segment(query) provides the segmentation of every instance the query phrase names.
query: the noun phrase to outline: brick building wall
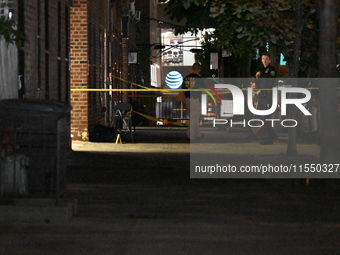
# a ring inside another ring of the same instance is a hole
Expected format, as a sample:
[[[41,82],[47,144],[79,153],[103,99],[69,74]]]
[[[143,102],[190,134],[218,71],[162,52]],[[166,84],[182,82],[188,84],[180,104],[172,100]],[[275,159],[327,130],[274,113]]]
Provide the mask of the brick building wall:
[[[69,10],[69,0],[63,0],[56,1],[48,0],[32,0],[30,1],[18,0],[18,19],[19,27],[25,34],[26,38],[24,43],[19,50],[19,75],[23,75],[23,87],[20,93],[20,97],[27,98],[68,102],[69,97],[68,70],[68,55],[69,49],[68,34],[69,26],[68,22]]]
[[[124,88],[124,83],[116,79],[108,79],[109,75],[130,79],[127,57],[129,49],[129,36],[123,37],[123,33],[128,34],[129,30],[125,32],[123,19],[129,19],[129,0],[14,0],[16,7],[14,13],[17,12],[18,26],[26,35],[26,39],[18,51],[18,73],[22,78],[22,87],[18,94],[19,98],[26,98],[70,102],[72,107],[71,116],[71,134],[74,139],[89,140],[89,133],[97,123],[109,124],[109,117],[111,113],[104,115],[102,110],[104,106],[109,109],[116,102],[127,101],[127,95],[120,92],[110,94],[102,92],[90,92],[74,91],[70,92],[70,88],[104,88],[111,84],[113,88]]]
[[[88,17],[88,11],[87,0],[83,0],[74,2],[70,12],[70,80],[72,89],[78,89],[87,88],[88,80],[88,27],[87,23]],[[70,100],[72,108],[71,115],[71,134],[73,138],[80,138],[84,140],[88,140],[88,92],[78,91],[72,91]]]
[[[106,74],[104,74],[104,58],[107,54],[104,50],[104,35],[109,29],[109,17],[108,15],[110,7],[108,1],[84,0],[73,1],[71,12],[71,33],[70,37],[71,43],[71,88],[76,89],[100,89],[104,88],[104,78]],[[103,96],[102,92],[73,91],[71,95],[71,104],[73,109],[71,113],[71,129],[72,139],[77,140],[89,140],[89,134],[95,125],[104,121],[102,112],[103,104],[102,100]]]
[[[122,39],[122,19],[128,12],[127,4],[128,0],[111,1],[101,0],[74,0],[71,10],[71,32],[70,36],[71,52],[71,88],[76,89],[98,89],[107,88],[109,84],[107,80],[110,73],[114,76],[123,77],[123,74],[128,73],[127,64],[127,50],[122,51],[124,43]],[[104,113],[103,108],[110,109],[110,105],[115,101],[123,101],[122,93],[113,93],[113,98],[110,97],[108,92],[94,92],[72,91],[71,96],[71,104],[73,109],[71,113],[71,132],[73,140],[90,140],[90,134],[96,124],[102,124],[109,125],[109,113]],[[122,84],[113,79],[112,82],[113,88],[122,88]]]
[[[112,9],[111,18],[111,39],[109,43],[111,49],[110,56],[111,62],[110,67],[110,71],[112,75],[118,77],[122,77],[122,62],[123,64],[122,57],[122,21],[120,17],[120,11],[117,4],[115,4]],[[113,87],[118,89],[122,88],[123,84],[120,80],[116,79],[112,79],[112,83]],[[115,92],[113,98],[118,101],[122,101],[123,96],[121,92]]]
[[[88,5],[89,9],[88,22],[89,29],[88,33],[89,47],[89,79],[88,86],[89,88],[100,89],[105,88],[104,78],[108,74],[104,72],[104,58],[107,58],[107,51],[104,50],[104,44],[105,38],[104,34],[109,32],[109,14],[110,6],[107,1],[103,0],[100,1],[96,0],[88,0]],[[89,92],[89,116],[88,120],[89,130],[91,131],[96,124],[105,124],[102,110],[105,105],[103,101],[105,96],[105,92]]]
[[[128,44],[128,40],[127,38],[123,38],[122,43],[122,58],[123,62],[122,69],[122,77],[124,80],[128,80],[130,79],[129,75],[128,56],[129,49]],[[128,95],[127,91],[123,91],[121,101],[125,103],[128,102]],[[129,89],[132,87],[128,84],[124,82],[122,88],[125,89]]]

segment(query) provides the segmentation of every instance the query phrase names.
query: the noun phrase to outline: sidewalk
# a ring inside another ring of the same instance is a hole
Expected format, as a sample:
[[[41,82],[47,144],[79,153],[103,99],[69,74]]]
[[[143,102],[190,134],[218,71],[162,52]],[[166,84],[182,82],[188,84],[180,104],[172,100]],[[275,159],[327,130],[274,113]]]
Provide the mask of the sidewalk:
[[[135,133],[150,143],[113,144],[106,143],[74,142],[68,165],[68,191],[63,199],[77,199],[78,212],[68,223],[56,224],[47,223],[25,224],[8,223],[0,227],[0,254],[13,255],[39,254],[106,255],[116,254],[121,255],[202,255],[244,255],[309,254],[314,255],[339,253],[340,225],[338,190],[330,187],[326,181],[312,180],[310,185],[306,186],[298,181],[286,180],[241,179],[237,180],[223,179],[190,179],[188,168],[190,164],[189,156],[190,144],[186,142],[183,130],[160,132],[156,137],[154,132],[139,130]],[[256,155],[266,160],[271,160],[281,153],[285,153],[286,145],[283,140],[279,145],[265,146],[259,155],[259,143],[246,141],[240,136],[226,144],[211,142],[212,137],[207,133],[209,141],[202,141],[204,149],[217,148],[224,145],[235,159],[244,160],[244,155]],[[299,153],[315,157],[318,153],[318,145],[298,145]],[[154,142],[150,142],[147,136],[154,136]]]
[[[185,128],[151,128],[139,129],[134,134],[134,142],[128,141],[122,144],[108,143],[101,143],[78,141],[73,141],[72,145],[72,149],[76,151],[121,152],[170,153],[190,153],[190,142],[186,137],[185,132]],[[198,143],[203,145],[194,147],[201,147],[198,152],[202,152],[213,149],[217,151],[221,150],[227,154],[268,155],[283,155],[287,153],[287,134],[280,134],[280,143],[272,145],[260,145],[258,141],[247,139],[248,134],[240,132],[232,132],[220,131],[215,129],[203,128],[202,133],[206,136]],[[299,155],[309,155],[315,157],[320,157],[320,146],[316,144],[305,144],[297,143],[297,151]],[[124,136],[129,137],[129,135]]]

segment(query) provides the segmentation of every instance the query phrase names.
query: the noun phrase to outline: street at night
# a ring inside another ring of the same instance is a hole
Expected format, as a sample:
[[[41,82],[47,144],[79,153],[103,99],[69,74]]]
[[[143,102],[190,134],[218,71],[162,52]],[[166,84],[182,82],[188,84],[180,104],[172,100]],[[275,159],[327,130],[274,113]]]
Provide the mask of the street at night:
[[[189,170],[189,144],[185,140],[184,130],[136,130],[134,143],[119,144],[107,143],[73,142],[74,151],[69,155],[68,174],[69,181],[67,191],[63,199],[71,201],[77,200],[77,214],[71,217],[68,222],[60,222],[50,219],[50,223],[39,223],[3,224],[1,233],[0,246],[1,254],[146,254],[333,254],[337,254],[339,250],[340,226],[339,206],[340,202],[338,197],[339,187],[337,181],[311,179],[308,186],[302,180],[282,179],[190,179]],[[231,134],[227,158],[234,164],[244,164],[245,161],[274,163],[280,158],[290,159],[283,153],[287,145],[284,140],[279,144],[266,147],[261,152],[257,141],[248,141],[241,135]],[[314,158],[318,152],[318,146],[314,144],[299,144],[300,157]],[[235,154],[236,147],[241,151]],[[142,143],[143,139],[150,142]]]
[[[340,0],[313,1],[195,0],[0,0],[0,255],[301,255],[340,255],[340,30]]]

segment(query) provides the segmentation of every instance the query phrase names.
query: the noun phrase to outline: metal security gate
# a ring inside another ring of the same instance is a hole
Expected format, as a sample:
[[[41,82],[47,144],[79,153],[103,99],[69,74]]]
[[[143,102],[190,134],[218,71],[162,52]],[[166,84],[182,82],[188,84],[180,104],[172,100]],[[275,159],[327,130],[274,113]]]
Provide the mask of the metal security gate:
[[[70,149],[70,136],[69,117],[70,107],[60,102],[42,101],[10,99],[0,101],[0,187],[0,196],[22,196],[45,197],[57,197],[66,191],[66,159],[67,153]]]
[[[185,106],[185,105],[177,101],[175,97],[162,97],[161,100],[156,101],[156,118],[159,119],[168,119],[166,120],[181,122],[189,119]]]

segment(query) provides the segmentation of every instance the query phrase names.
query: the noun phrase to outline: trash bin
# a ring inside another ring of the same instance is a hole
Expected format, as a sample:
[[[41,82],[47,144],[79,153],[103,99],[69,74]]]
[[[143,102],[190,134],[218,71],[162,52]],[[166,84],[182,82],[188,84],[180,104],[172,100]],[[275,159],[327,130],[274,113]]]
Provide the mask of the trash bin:
[[[59,102],[22,99],[8,99],[4,100],[0,100],[0,196],[20,196],[43,197],[60,197],[66,190],[66,161],[67,153],[71,150],[70,129],[70,113],[71,107],[67,104]]]

